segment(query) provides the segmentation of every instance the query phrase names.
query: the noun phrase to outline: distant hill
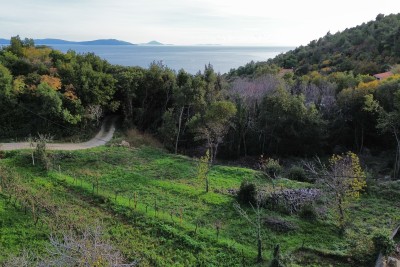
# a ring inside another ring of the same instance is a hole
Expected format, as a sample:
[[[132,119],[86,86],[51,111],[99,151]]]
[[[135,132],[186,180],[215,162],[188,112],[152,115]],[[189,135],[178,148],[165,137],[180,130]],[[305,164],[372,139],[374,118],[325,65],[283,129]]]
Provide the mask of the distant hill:
[[[34,39],[35,44],[38,45],[66,45],[70,44],[75,45],[136,45],[131,43],[114,39],[103,39],[88,41],[78,41],[80,42],[72,41],[68,41],[60,39],[57,39],[48,38],[44,39]],[[6,39],[0,39],[0,44],[5,44],[9,45],[10,41]]]
[[[101,40],[86,41],[78,42],[79,44],[84,45],[136,45],[125,41],[122,41],[114,39],[99,39]]]
[[[147,43],[141,44],[142,45],[164,45],[164,44],[154,40],[152,41],[151,41]]]
[[[49,45],[66,44],[75,44],[76,42],[69,41],[58,39],[52,39],[48,38],[50,39],[34,39],[35,44],[38,45]]]
[[[11,42],[9,40],[0,38],[0,45],[7,45]]]
[[[400,14],[395,14],[387,15],[379,14],[376,18],[376,20],[333,34],[329,32],[323,37],[312,41],[306,46],[302,46],[267,61],[284,68],[293,68],[297,74],[305,74],[311,71],[322,71],[328,73],[339,71],[352,71],[357,74],[372,74],[387,71],[391,65],[400,63]]]

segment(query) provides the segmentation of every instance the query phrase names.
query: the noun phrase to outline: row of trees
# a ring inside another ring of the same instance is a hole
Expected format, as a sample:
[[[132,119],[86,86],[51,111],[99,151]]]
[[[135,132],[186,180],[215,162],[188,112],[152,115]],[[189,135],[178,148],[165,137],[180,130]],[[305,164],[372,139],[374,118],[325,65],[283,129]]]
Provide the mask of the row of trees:
[[[80,55],[70,51],[65,54],[46,47],[35,47],[32,41],[13,37],[11,45],[0,50],[0,137],[9,137],[35,135],[38,131],[69,135],[77,130],[83,131],[97,124],[103,115],[116,112],[122,115],[124,128],[134,127],[155,135],[173,152],[197,152],[196,147],[204,147],[199,151],[203,155],[208,148],[210,155],[210,161],[214,161],[217,155],[227,158],[264,154],[287,155],[313,155],[317,153],[340,153],[348,150],[363,151],[366,147],[375,151],[390,149],[395,142],[399,127],[396,122],[399,111],[397,102],[400,85],[400,76],[394,75],[388,79],[380,81],[365,73],[313,71],[301,76],[289,71],[282,73],[279,66],[266,63],[251,63],[226,75],[217,74],[209,64],[203,71],[193,75],[182,70],[176,72],[159,63],[153,63],[147,68],[114,66],[91,53]],[[395,177],[399,175],[399,157],[397,155]]]

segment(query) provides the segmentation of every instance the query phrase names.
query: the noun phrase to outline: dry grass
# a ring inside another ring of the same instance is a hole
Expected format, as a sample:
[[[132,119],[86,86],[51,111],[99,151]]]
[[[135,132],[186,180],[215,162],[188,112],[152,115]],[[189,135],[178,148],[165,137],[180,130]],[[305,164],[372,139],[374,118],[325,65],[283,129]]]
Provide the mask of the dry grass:
[[[139,147],[143,145],[153,147],[160,148],[164,147],[163,146],[156,138],[151,135],[147,133],[143,133],[136,129],[130,129],[126,131],[125,136],[127,142],[129,142],[130,146],[133,147]]]

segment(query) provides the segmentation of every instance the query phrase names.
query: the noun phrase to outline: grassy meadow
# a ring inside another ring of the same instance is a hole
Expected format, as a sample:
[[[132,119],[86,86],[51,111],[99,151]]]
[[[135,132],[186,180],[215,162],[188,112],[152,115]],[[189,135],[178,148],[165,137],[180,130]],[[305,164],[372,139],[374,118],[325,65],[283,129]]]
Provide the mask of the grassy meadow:
[[[234,209],[235,197],[231,192],[238,189],[242,181],[247,180],[267,190],[274,188],[311,188],[316,185],[280,178],[272,182],[264,178],[255,170],[239,167],[216,165],[210,170],[210,192],[205,193],[205,183],[197,178],[197,161],[187,157],[169,154],[162,149],[146,146],[132,148],[105,147],[73,152],[50,152],[52,160],[52,170],[46,172],[39,166],[32,166],[30,151],[6,152],[0,162],[0,168],[9,171],[16,181],[27,188],[27,193],[38,196],[51,206],[51,212],[44,210],[39,213],[39,221],[35,223],[29,210],[4,191],[0,195],[0,263],[11,255],[19,254],[24,249],[45,255],[48,244],[48,236],[72,228],[82,229],[87,225],[101,224],[105,233],[129,260],[140,259],[140,266],[267,266],[272,257],[273,246],[280,244],[283,260],[289,266],[352,266],[369,246],[369,239],[376,230],[392,229],[400,216],[400,204],[398,199],[390,197],[392,185],[388,186],[382,199],[379,187],[372,184],[356,203],[352,204],[346,233],[342,235],[337,227],[335,212],[329,207],[322,217],[313,220],[275,210],[263,209],[263,216],[277,218],[296,226],[292,231],[280,232],[263,225],[263,257],[265,261],[261,264],[256,264],[257,246],[255,228]],[[242,205],[252,220],[256,217],[252,208]]]

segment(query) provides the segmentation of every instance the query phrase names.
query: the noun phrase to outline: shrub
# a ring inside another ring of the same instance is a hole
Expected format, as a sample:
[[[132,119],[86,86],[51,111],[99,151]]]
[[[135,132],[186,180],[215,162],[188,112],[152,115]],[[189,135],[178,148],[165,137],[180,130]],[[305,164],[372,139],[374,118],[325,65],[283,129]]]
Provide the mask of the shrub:
[[[2,145],[0,143],[0,159],[6,158],[5,157],[5,153],[2,149]]]
[[[281,258],[280,252],[280,248],[279,244],[274,247],[273,258],[269,266],[270,267],[283,267],[286,266],[282,263]]]
[[[309,180],[304,169],[302,167],[298,166],[292,166],[289,171],[288,173],[288,177],[289,179],[304,182],[308,182]]]
[[[315,206],[311,203],[310,203],[301,207],[299,214],[299,216],[303,219],[307,220],[314,221],[316,220],[318,216]]]
[[[394,252],[395,248],[395,242],[389,237],[389,233],[382,231],[383,232],[379,232],[374,235],[373,240],[375,251],[376,253],[383,252],[381,253],[385,256],[389,255]]]
[[[359,263],[360,263],[364,266],[371,266],[371,264],[374,260],[375,258],[374,247],[373,241],[368,236],[352,233],[351,232],[348,236],[349,244],[349,252],[352,258]]]
[[[271,158],[264,159],[262,155],[260,161],[260,168],[264,174],[271,178],[275,178],[281,173],[283,168],[282,167],[279,163],[279,160],[275,160]]]
[[[256,201],[256,186],[252,183],[245,181],[243,181],[237,194],[238,203],[239,202],[245,204],[250,204],[248,203],[254,204]]]
[[[132,147],[139,147],[143,145],[152,147],[161,148],[163,147],[161,143],[158,140],[148,133],[143,133],[136,129],[130,129],[126,131],[126,140],[130,145]]]
[[[295,224],[291,222],[275,217],[268,217],[264,219],[264,224],[270,229],[276,232],[285,233],[299,229],[297,228],[299,227]]]

